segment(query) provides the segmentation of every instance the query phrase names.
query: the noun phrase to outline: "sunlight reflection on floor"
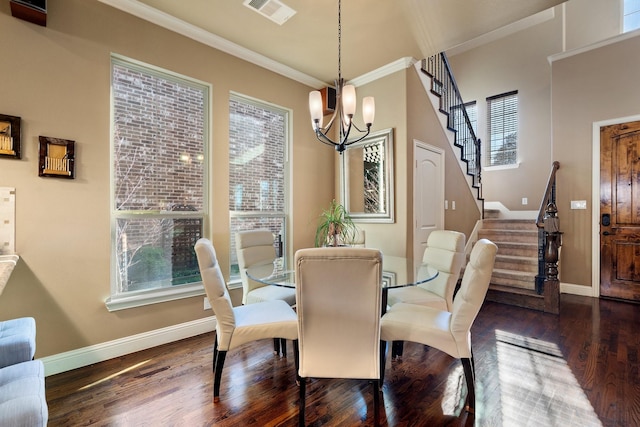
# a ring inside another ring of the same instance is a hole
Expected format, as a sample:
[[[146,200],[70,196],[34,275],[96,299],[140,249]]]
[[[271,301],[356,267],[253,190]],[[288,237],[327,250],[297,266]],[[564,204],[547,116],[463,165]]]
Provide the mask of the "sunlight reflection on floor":
[[[83,390],[88,389],[109,380],[130,371],[138,368],[144,365],[151,360],[147,360],[142,362],[141,362],[124,369],[113,374],[109,375],[83,387],[78,390]]]
[[[458,416],[462,410],[464,403],[462,400],[463,397],[466,399],[466,391],[464,391],[464,397],[462,391],[467,389],[462,365],[459,363],[451,372],[447,378],[447,382],[441,405],[442,411],[444,415]]]
[[[589,401],[563,357],[556,344],[497,330],[496,335],[497,354],[500,383],[503,426],[603,426]]]

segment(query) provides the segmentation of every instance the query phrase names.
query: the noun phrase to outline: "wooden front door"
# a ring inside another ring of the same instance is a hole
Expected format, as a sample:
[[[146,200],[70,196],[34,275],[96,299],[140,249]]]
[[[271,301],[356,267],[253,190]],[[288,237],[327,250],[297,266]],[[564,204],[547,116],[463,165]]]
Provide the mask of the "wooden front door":
[[[640,121],[601,127],[601,142],[600,165],[601,170],[600,231],[601,258],[600,275],[600,296],[640,301]]]

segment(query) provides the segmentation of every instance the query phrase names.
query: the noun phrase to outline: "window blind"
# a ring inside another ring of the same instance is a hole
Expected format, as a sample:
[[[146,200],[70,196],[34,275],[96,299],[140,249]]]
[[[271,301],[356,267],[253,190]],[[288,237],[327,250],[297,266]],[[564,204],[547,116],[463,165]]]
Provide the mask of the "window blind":
[[[518,116],[518,92],[514,91],[487,98],[487,114],[488,138],[489,140],[487,158],[487,166],[513,165],[517,163]]]

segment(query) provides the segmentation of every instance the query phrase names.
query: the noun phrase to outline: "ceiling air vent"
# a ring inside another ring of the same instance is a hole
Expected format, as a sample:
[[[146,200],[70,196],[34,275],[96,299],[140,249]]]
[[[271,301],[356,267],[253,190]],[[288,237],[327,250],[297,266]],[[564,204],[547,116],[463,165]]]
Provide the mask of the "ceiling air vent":
[[[266,17],[276,23],[280,25],[284,24],[287,20],[293,16],[296,12],[288,6],[277,0],[245,0],[243,3],[244,5]]]

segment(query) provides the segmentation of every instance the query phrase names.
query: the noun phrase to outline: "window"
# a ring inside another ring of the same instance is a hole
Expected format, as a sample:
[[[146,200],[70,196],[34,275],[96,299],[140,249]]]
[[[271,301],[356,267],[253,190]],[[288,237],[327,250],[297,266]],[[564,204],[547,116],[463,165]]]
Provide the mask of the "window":
[[[517,91],[511,92],[487,98],[487,120],[489,144],[487,146],[488,152],[486,158],[488,167],[494,166],[517,165],[517,159],[518,116],[518,96]]]
[[[229,182],[230,238],[230,261],[231,267],[230,276],[233,280],[239,278],[235,244],[235,235],[237,231],[261,228],[271,229],[275,236],[280,235],[286,249],[286,229],[288,190],[288,170],[287,147],[289,139],[289,114],[287,110],[239,95],[232,95],[230,101],[229,148]]]
[[[209,88],[206,84],[153,67],[114,55],[111,62],[112,80],[112,165],[112,283],[111,296],[107,302],[108,310],[114,310],[202,294],[203,290],[193,246],[196,240],[203,235],[203,225],[207,214],[208,198],[206,189],[207,159],[205,147],[209,137]]]
[[[640,0],[624,0],[623,11],[623,32],[628,32],[640,28]]]

